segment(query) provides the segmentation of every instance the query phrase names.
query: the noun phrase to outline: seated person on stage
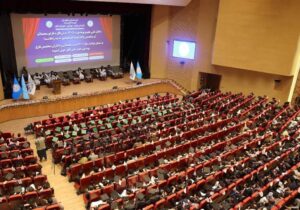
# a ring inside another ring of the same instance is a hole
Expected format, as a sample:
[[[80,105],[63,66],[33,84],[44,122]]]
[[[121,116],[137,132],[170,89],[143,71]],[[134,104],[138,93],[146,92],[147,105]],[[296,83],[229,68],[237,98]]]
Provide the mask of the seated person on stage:
[[[37,86],[41,85],[41,81],[42,77],[40,74],[36,73],[33,75],[33,79],[35,83]]]
[[[101,67],[99,71],[101,80],[102,79],[105,79],[107,77],[107,73],[105,68],[102,66]]]
[[[80,80],[84,80],[84,77],[83,70],[79,67],[77,71],[76,72],[77,77],[78,76]]]

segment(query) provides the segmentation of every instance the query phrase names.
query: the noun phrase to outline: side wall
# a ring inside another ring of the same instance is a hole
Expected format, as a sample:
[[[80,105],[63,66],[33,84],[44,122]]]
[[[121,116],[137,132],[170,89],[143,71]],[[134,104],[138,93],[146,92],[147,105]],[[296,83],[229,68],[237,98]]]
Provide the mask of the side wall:
[[[149,64],[151,71],[151,77],[154,78],[166,78],[167,56],[166,56],[168,52],[168,45],[169,39],[168,41],[169,23],[170,22],[169,17],[170,7],[166,6],[153,6],[152,11],[151,29],[150,48],[150,60]]]
[[[219,11],[219,0],[193,0],[190,4],[185,7],[169,7],[170,13],[163,16],[163,24],[152,24],[151,35],[151,65],[151,73],[157,77],[162,78],[166,77],[175,80],[188,90],[195,90],[200,87],[199,72],[204,72],[218,74],[222,76],[220,87],[223,91],[242,92],[246,94],[252,92],[258,95],[268,95],[270,98],[275,97],[283,101],[287,101],[292,84],[293,76],[284,76],[254,71],[256,69],[247,69],[231,68],[223,66],[217,66],[212,64],[213,56],[213,51]],[[172,43],[174,39],[189,40],[196,41],[196,56],[195,60],[185,60],[185,64],[180,64],[180,59],[172,58]],[[153,23],[162,19],[161,13],[156,12],[167,8],[160,6],[154,6],[152,16]],[[274,80],[281,80],[280,85],[275,85]],[[163,72],[157,72],[158,67]],[[165,50],[166,46],[167,39],[167,50]],[[290,59],[293,61],[294,56]],[[239,33],[237,30],[235,33]]]
[[[220,0],[217,26],[216,30],[215,43],[213,57],[213,64],[236,68],[251,70],[268,73],[289,76],[293,76],[294,72],[293,65],[294,55],[297,49],[300,24],[300,15],[299,11],[300,7],[300,1],[296,0],[288,0],[284,1],[278,0],[248,0],[244,1],[236,0]]]

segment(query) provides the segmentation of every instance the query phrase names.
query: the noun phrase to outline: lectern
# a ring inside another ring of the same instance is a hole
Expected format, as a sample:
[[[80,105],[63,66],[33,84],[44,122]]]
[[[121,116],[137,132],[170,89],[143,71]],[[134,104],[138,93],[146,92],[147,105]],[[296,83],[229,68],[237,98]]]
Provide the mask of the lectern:
[[[57,79],[58,80],[54,80],[52,81],[53,89],[53,93],[56,94],[60,94],[61,92],[61,80]]]

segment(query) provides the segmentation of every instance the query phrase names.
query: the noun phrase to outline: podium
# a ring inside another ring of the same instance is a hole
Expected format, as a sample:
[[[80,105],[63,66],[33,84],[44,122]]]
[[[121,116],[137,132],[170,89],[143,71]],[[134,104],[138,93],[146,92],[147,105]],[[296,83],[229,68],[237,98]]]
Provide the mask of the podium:
[[[61,80],[57,79],[58,80],[54,80],[52,81],[53,91],[51,91],[55,94],[60,94],[61,92]]]

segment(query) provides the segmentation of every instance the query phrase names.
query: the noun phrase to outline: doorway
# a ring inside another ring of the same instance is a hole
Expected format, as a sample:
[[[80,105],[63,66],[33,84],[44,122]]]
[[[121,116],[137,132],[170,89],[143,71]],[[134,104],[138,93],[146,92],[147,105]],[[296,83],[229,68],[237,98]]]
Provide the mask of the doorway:
[[[211,89],[212,91],[219,90],[221,79],[222,76],[221,75],[208,73],[200,72],[200,89]]]

